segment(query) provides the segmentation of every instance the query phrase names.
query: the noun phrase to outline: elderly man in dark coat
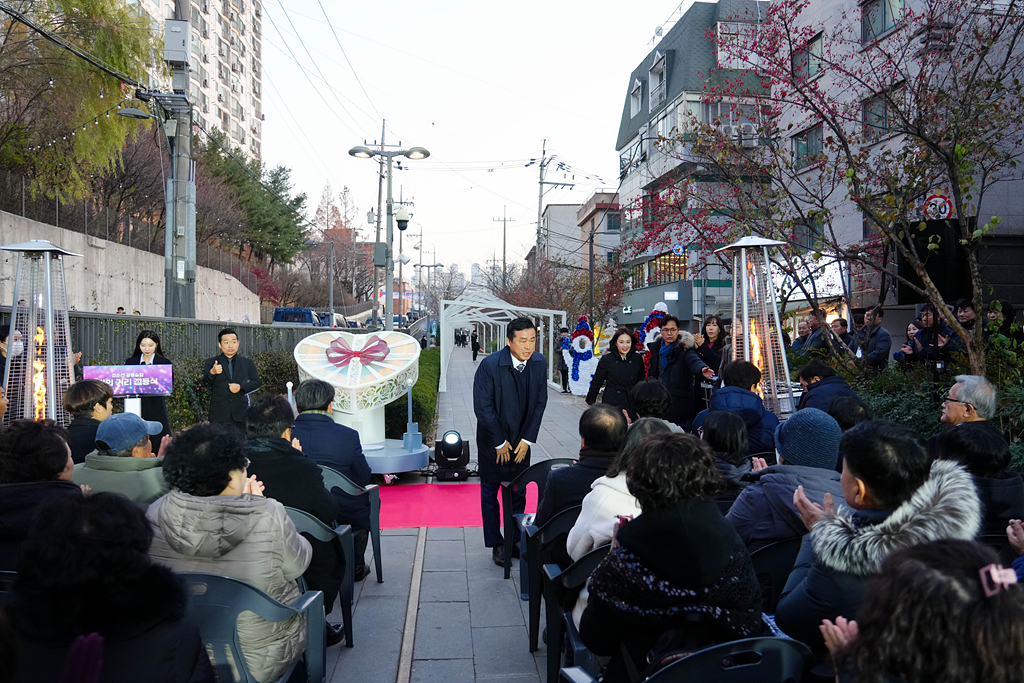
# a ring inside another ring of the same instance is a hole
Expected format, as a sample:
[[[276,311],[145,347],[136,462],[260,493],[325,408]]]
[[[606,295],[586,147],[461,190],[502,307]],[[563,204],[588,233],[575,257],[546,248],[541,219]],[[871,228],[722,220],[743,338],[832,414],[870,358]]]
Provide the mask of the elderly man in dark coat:
[[[511,480],[530,466],[530,448],[537,441],[541,422],[547,401],[545,357],[535,351],[537,331],[533,321],[519,317],[507,325],[507,347],[489,355],[481,361],[474,378],[473,398],[477,427],[476,437],[481,488],[481,507],[485,546],[492,548],[493,562],[504,567],[505,541],[500,531],[500,511],[497,498],[502,482]],[[513,494],[512,511],[525,512],[526,491]],[[516,547],[517,538],[512,538],[512,549]]]

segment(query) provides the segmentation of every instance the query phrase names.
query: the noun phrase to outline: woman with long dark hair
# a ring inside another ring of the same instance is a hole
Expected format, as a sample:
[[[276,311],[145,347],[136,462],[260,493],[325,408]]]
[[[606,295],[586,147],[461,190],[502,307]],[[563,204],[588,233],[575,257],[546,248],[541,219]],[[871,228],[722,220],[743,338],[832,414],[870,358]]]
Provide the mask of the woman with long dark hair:
[[[697,345],[695,350],[701,359],[718,374],[726,341],[726,337],[724,325],[720,317],[716,315],[706,317],[700,334],[695,335],[694,339]]]
[[[159,336],[154,330],[142,330],[138,335],[133,353],[123,364],[128,365],[172,365],[171,361],[164,357]],[[154,451],[158,451],[160,443],[164,436],[171,433],[169,418],[165,396],[149,396],[141,399],[143,419],[160,422],[163,426],[161,433],[150,437]]]
[[[645,378],[646,374],[642,357],[635,352],[635,338],[624,328],[619,328],[612,336],[607,351],[601,358],[594,374],[586,400],[587,405],[593,405],[602,386],[606,384],[602,402],[628,411],[630,419],[636,419],[636,414],[630,404],[628,396],[629,390],[639,381]]]

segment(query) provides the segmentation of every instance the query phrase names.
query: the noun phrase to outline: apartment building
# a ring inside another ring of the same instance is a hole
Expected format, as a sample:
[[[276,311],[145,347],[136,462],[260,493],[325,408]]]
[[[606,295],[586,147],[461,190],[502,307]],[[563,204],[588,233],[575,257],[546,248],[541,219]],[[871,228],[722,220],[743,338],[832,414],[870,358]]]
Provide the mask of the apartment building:
[[[262,125],[264,118],[262,103],[262,12],[260,0],[190,0],[186,18],[191,22],[189,99],[194,104],[193,121],[200,129],[210,131],[217,128],[250,158],[258,158],[261,153]],[[167,0],[135,0],[135,4],[152,17],[155,30],[162,34],[164,19],[174,18],[174,3]],[[156,83],[159,87],[168,88],[170,83]]]

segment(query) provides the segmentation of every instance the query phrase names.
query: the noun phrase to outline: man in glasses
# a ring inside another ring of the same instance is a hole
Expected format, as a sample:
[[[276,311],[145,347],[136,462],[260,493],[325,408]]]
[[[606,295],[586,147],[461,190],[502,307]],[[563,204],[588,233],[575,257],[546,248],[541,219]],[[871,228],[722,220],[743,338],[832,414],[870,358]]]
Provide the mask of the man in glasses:
[[[955,377],[955,383],[949,390],[945,399],[942,403],[942,411],[940,419],[943,423],[952,426],[967,422],[985,421],[994,417],[996,408],[996,390],[985,377],[972,375],[960,375]]]

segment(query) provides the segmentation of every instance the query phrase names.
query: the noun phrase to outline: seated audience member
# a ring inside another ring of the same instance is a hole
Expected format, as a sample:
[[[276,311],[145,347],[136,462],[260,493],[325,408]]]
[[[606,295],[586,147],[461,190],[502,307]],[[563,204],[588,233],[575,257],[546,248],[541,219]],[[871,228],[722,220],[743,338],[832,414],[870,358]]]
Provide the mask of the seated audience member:
[[[798,373],[798,379],[804,391],[797,405],[797,411],[806,408],[816,408],[827,413],[832,401],[842,396],[857,398],[857,394],[851,389],[844,378],[836,374],[835,370],[821,360],[815,359],[806,364]]]
[[[701,439],[711,447],[715,454],[716,466],[723,477],[723,488],[717,497],[718,500],[733,501],[748,483],[742,477],[752,471],[750,459],[746,457],[747,447],[747,428],[743,420],[734,413],[723,411],[711,411],[704,418],[703,425],[699,430]]]
[[[292,440],[290,428],[295,417],[287,398],[266,394],[255,399],[245,413],[246,435],[245,453],[249,459],[249,470],[264,486],[263,494],[286,506],[308,512],[329,527],[333,527],[338,513],[338,505],[325,486],[319,466],[296,447],[297,442]],[[330,613],[340,590],[345,567],[338,543],[307,538],[312,548],[312,558],[304,576],[311,589],[323,591],[326,613]],[[343,627],[328,622],[327,645],[337,644],[343,637]]]
[[[68,388],[63,401],[63,406],[73,418],[67,427],[73,462],[77,464],[83,463],[86,455],[96,450],[95,437],[99,425],[113,414],[113,393],[110,385],[98,380],[82,380],[73,384]]]
[[[250,583],[284,604],[292,604],[300,595],[295,580],[304,573],[311,559],[311,546],[295,529],[282,504],[262,495],[262,484],[248,475],[243,436],[228,428],[201,423],[175,436],[165,454],[164,475],[173,490],[150,505],[147,516],[155,531],[150,553],[153,559],[177,572],[201,572],[228,576]],[[282,622],[269,622],[247,611],[237,618],[238,639],[249,670],[259,682],[275,680],[303,653],[307,638],[305,615],[296,615]]]
[[[850,333],[848,321],[843,318],[837,318],[831,322],[831,328],[837,337],[855,354],[859,347],[859,338],[855,335]]]
[[[121,413],[110,417],[102,422],[96,432],[96,449],[88,454],[83,463],[75,465],[73,473],[73,482],[80,485],[88,485],[93,491],[121,493],[144,509],[151,503],[169,490],[162,471],[163,457],[153,453],[150,436],[160,434],[163,428],[161,422],[147,421],[132,413]],[[171,437],[165,437],[164,444]]]
[[[213,682],[215,677],[197,626],[187,618],[188,599],[185,585],[167,568],[153,563],[148,554],[153,532],[142,510],[121,496],[110,493],[99,493],[85,497],[59,498],[42,507],[23,547],[19,573],[6,599],[6,607],[18,636],[20,667],[13,680],[17,683],[80,680],[97,680],[105,683],[145,681],[149,683]],[[96,633],[103,639],[101,670],[98,679],[70,678],[77,661],[70,652],[77,637]]]
[[[956,425],[966,422],[985,421],[991,419],[995,415],[997,395],[996,389],[992,385],[985,377],[973,375],[959,375],[955,377],[955,383],[950,389],[946,398],[942,403],[942,410],[940,421],[949,425]]]
[[[619,515],[630,517],[638,516],[641,511],[633,494],[629,492],[626,480],[625,471],[641,444],[648,436],[673,434],[669,423],[656,418],[639,418],[630,429],[621,450],[609,466],[606,474],[595,480],[589,493],[583,498],[581,514],[569,533],[566,548],[570,558],[575,562],[592,550],[611,541],[615,524]],[[574,621],[577,627],[587,601],[588,591],[585,586],[580,594],[573,612]]]
[[[855,425],[872,419],[872,414],[869,408],[857,397],[841,396],[831,402],[827,413],[836,420],[843,432],[847,431]]]
[[[869,587],[867,597],[856,622],[824,623],[822,630],[843,682],[869,683],[898,680],[902,683],[1012,683],[1020,680],[1024,666],[1024,591],[1000,565],[997,554],[990,548],[976,543],[950,540],[916,545],[891,552],[882,563],[880,576]]]
[[[754,481],[740,493],[726,516],[751,551],[774,542],[798,537],[807,532],[793,499],[794,492],[802,486],[809,498],[815,501],[823,501],[826,495],[841,496],[843,491],[835,464],[839,458],[839,449],[842,432],[834,419],[817,409],[809,408],[794,414],[778,427],[776,436],[778,464],[767,467],[757,459]]]
[[[747,361],[733,361],[725,364],[721,371],[723,387],[712,393],[710,400],[710,410],[725,411],[737,414],[746,423],[748,442],[747,456],[775,451],[774,434],[779,422],[775,414],[765,409],[762,399],[755,391],[763,375],[756,365]],[[709,411],[703,411],[694,418],[692,428],[695,433],[702,424],[705,416]]]
[[[807,500],[801,487],[793,497],[810,532],[805,538],[776,610],[776,624],[784,633],[820,651],[824,643],[819,627],[824,619],[853,618],[863,602],[868,580],[878,575],[884,558],[894,550],[938,540],[972,540],[982,524],[980,506],[972,479],[960,465],[947,461],[931,462],[921,436],[907,426],[875,421],[858,424],[842,436],[840,451],[843,458],[842,486],[845,503],[853,511],[835,511],[831,495],[820,506]]]
[[[328,466],[349,478],[357,485],[364,487],[370,483],[371,471],[362,450],[358,432],[351,428],[335,422],[332,416],[332,406],[335,395],[335,388],[326,382],[314,379],[303,381],[296,389],[294,395],[296,406],[300,413],[295,419],[292,429],[292,438],[299,441],[303,455],[322,465]],[[357,565],[354,571],[356,581],[361,581],[370,571],[364,560],[369,534],[370,522],[370,503],[367,495],[353,496],[335,488],[331,492],[339,508],[337,523],[351,525],[353,529],[354,549]]]
[[[596,479],[604,475],[624,443],[627,432],[626,418],[620,410],[608,404],[597,404],[587,409],[581,416],[579,426],[581,445],[579,460],[573,466],[552,470],[548,475],[539,501],[535,524],[539,527],[559,511],[581,504]]]
[[[672,398],[668,389],[663,383],[656,379],[650,378],[638,381],[628,392],[629,403],[640,418],[649,417],[663,419]]]
[[[55,498],[81,497],[83,490],[72,482],[73,464],[65,430],[51,420],[19,420],[11,423],[0,435],[0,570],[17,570],[19,548],[26,538],[34,516],[40,506]]]
[[[672,628],[674,649],[691,652],[719,643],[761,635],[764,626],[761,617],[761,592],[746,550],[733,528],[724,520],[714,500],[722,481],[709,446],[690,434],[647,437],[625,470],[628,486],[644,512],[618,529],[615,546],[589,579],[589,601],[580,621],[580,636],[594,654],[611,657],[602,680],[611,683],[635,680],[629,669],[644,672],[650,650],[662,635]]]
[[[966,422],[947,429],[939,434],[934,442],[931,453],[936,460],[949,460],[960,463],[972,475],[982,507],[983,517],[982,533],[1003,534],[1010,519],[1024,518],[1024,482],[1020,474],[1008,470],[1011,457],[1009,447],[1003,436],[986,422]]]

